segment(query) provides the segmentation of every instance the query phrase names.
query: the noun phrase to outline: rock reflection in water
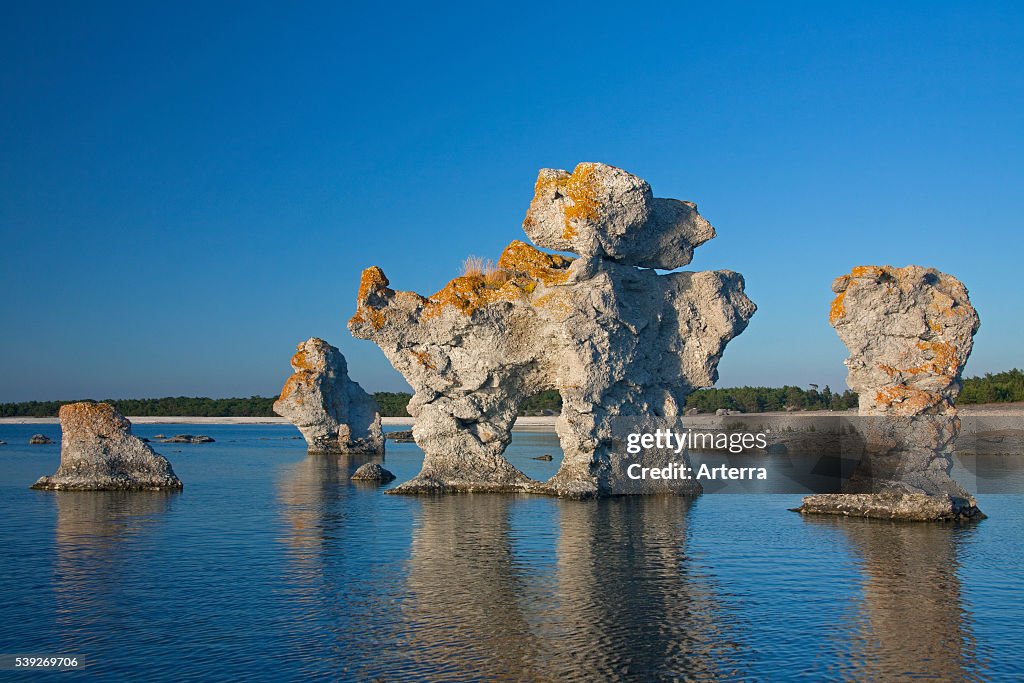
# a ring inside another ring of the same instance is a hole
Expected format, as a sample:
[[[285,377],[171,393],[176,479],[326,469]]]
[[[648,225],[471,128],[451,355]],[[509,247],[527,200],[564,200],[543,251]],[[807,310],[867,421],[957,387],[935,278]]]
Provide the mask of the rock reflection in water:
[[[845,665],[861,680],[898,680],[909,678],[955,681],[978,680],[972,672],[978,670],[971,633],[969,615],[963,608],[958,570],[957,545],[961,534],[972,533],[972,529],[939,524],[889,522],[865,519],[806,517],[806,523],[834,527],[849,540],[853,552],[860,560],[863,594],[856,619],[860,628],[850,627],[855,659]]]
[[[132,563],[136,550],[130,546],[136,541],[144,541],[150,526],[161,522],[171,502],[182,494],[175,491],[64,491],[53,493],[56,505],[55,547],[56,551],[54,588],[57,605],[57,618],[65,638],[74,641],[76,632],[92,632],[101,624],[116,622],[118,609],[130,610],[135,606],[126,604],[126,598],[142,587],[139,583],[140,568]]]
[[[504,496],[467,495],[423,500],[419,525],[414,534],[408,579],[410,598],[406,610],[408,651],[418,655],[407,670],[463,680],[644,680],[716,677],[737,668],[728,636],[716,625],[714,591],[707,581],[690,573],[685,553],[686,521],[690,501],[679,497],[625,498],[583,502],[527,499]],[[534,514],[552,521],[538,527]]]

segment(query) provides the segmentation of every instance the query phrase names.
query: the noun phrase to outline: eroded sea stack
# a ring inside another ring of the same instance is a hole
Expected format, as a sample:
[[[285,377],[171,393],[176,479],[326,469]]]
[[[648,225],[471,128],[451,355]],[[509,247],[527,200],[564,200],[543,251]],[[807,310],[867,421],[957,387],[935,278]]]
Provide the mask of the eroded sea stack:
[[[166,458],[156,453],[145,443],[131,433],[131,422],[109,404],[83,402],[61,406],[59,416],[62,430],[61,463],[54,476],[40,478],[31,488],[37,489],[66,490],[177,490],[183,486]]]
[[[859,394],[859,415],[856,422],[860,464],[841,494],[810,496],[804,499],[800,512],[925,521],[976,518],[982,516],[974,500],[950,475],[953,448],[960,426],[954,402],[961,389],[960,374],[970,354],[980,321],[963,284],[952,276],[925,267],[862,266],[832,283],[835,294],[829,320],[850,352],[848,385]]]
[[[416,391],[408,407],[415,419],[414,438],[426,455],[421,473],[396,492],[467,491],[530,491],[576,497],[632,492],[623,471],[622,453],[612,449],[616,418],[673,418],[681,414],[688,393],[716,382],[717,365],[727,342],[745,328],[756,307],[745,295],[742,275],[729,271],[657,273],[653,268],[674,269],[689,264],[695,248],[716,235],[691,202],[654,198],[647,182],[620,169],[597,163],[580,163],[573,172],[542,169],[522,228],[539,247],[577,253],[578,259],[549,254],[521,241],[513,241],[503,252],[494,270],[458,276],[430,297],[391,289],[383,270],[372,267],[363,272],[355,314],[348,323],[355,337],[373,340]],[[530,480],[503,457],[520,403],[536,392],[556,388],[564,406],[556,427],[565,456],[558,474],[545,483]],[[689,481],[664,484],[678,493],[699,493],[699,484]]]
[[[385,447],[378,407],[375,400],[348,376],[346,360],[339,350],[321,339],[314,337],[299,344],[291,362],[294,374],[289,377],[273,407],[274,412],[290,420],[299,430],[306,441],[310,453],[381,454]]]

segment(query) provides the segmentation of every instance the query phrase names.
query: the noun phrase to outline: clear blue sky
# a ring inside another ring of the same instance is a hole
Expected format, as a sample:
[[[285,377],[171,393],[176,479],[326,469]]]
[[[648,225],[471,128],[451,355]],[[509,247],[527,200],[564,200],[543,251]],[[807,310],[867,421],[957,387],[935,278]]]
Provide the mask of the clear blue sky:
[[[466,254],[495,257],[520,231],[537,169],[601,160],[649,179],[657,195],[694,200],[720,237],[698,250],[692,268],[742,271],[759,310],[746,332],[729,345],[719,384],[845,383],[844,349],[826,322],[831,280],[856,264],[930,265],[964,280],[983,319],[968,374],[1022,366],[1021,239],[1024,202],[1024,3],[872,5],[669,3],[644,7],[623,3],[466,4],[212,3],[6,3],[0,16],[0,401],[147,396],[275,394],[287,376],[293,345],[314,334],[330,340],[348,356],[353,376],[371,391],[406,387],[373,344],[352,339],[346,329],[362,268],[380,264],[396,287],[431,294],[454,276]]]

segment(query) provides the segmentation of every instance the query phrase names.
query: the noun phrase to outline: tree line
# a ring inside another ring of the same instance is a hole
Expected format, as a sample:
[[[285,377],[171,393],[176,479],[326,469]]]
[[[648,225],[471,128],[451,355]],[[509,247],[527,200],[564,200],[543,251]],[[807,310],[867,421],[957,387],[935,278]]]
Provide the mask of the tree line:
[[[827,384],[823,389],[813,384],[807,389],[794,386],[715,388],[697,390],[688,397],[686,407],[710,413],[723,408],[747,413],[792,410],[844,410],[857,407],[857,395],[850,390],[834,393]],[[147,399],[106,399],[123,414],[132,416],[273,417],[272,405],[276,397],[252,396],[248,398],[170,397]],[[961,405],[1002,402],[1024,402],[1024,372],[1016,368],[1008,371],[963,379],[962,391],[957,402]],[[61,405],[76,401],[29,401],[0,404],[0,417],[56,417]],[[561,408],[561,399],[557,391],[548,390],[531,397],[521,405],[520,415],[536,415],[558,413]],[[411,394],[404,392],[378,392],[374,394],[383,417],[406,417]]]

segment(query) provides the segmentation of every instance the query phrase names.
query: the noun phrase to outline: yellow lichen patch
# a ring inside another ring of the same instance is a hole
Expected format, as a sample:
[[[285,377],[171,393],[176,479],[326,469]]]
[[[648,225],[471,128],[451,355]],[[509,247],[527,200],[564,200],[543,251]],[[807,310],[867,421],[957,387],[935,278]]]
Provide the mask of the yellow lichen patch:
[[[374,266],[364,270],[362,274],[359,289],[357,295],[357,305],[361,305],[365,303],[371,294],[387,288],[390,283],[381,268]]]
[[[498,266],[507,271],[524,275],[534,280],[549,286],[564,283],[568,277],[568,267],[572,264],[572,259],[557,255],[551,255],[521,241],[515,240],[506,247],[498,261]]]
[[[485,278],[481,276],[461,276],[453,279],[441,290],[431,296],[422,313],[422,319],[428,319],[440,314],[445,307],[452,306],[467,316],[471,316],[477,310],[489,304],[504,301],[510,302],[520,299],[524,294],[521,283],[515,279],[509,280],[497,288],[489,287]]]
[[[559,291],[555,291],[538,297],[531,302],[536,307],[558,312],[565,315],[571,312],[572,306],[563,293]]]
[[[534,199],[544,199],[556,191],[568,200],[562,207],[564,220],[563,239],[570,240],[576,235],[576,229],[572,221],[597,221],[600,217],[600,205],[598,198],[600,186],[594,163],[582,163],[577,165],[573,173],[567,176],[551,174],[541,174],[536,182]],[[534,223],[528,215],[523,226],[528,227]]]
[[[311,370],[313,369],[306,353],[304,349],[300,346],[296,353],[293,356],[291,360],[291,365],[296,371],[301,370]]]
[[[886,270],[885,268],[877,266],[857,266],[852,269],[851,274],[852,278],[867,277],[877,277],[883,274]]]
[[[431,370],[436,370],[436,367],[430,359],[429,355],[425,352],[417,352],[413,351],[412,354],[417,360],[419,364]]]
[[[916,345],[919,349],[932,352],[933,358],[930,366],[932,372],[949,376],[954,376],[958,373],[960,362],[956,348],[949,342],[940,342],[920,342]]]
[[[831,304],[829,318],[830,324],[834,326],[839,319],[845,315],[844,301],[846,294],[845,290],[838,293]]]
[[[927,373],[952,377],[956,375],[959,369],[959,359],[955,348],[949,342],[918,342],[916,347],[923,351],[931,351],[932,359],[914,367],[898,368],[880,363],[878,367],[891,376],[902,375],[917,375]]]
[[[359,307],[356,312],[348,322],[358,324],[368,323],[376,330],[382,329],[385,323],[386,317],[386,309],[377,309],[367,305],[364,305]]]
[[[307,371],[299,371],[289,377],[280,393],[279,400],[287,399],[292,394],[303,384],[312,380],[313,374]]]
[[[875,403],[880,406],[892,408],[898,414],[910,415],[922,413],[935,407],[943,400],[941,394],[916,389],[902,385],[888,387],[877,392],[875,398]]]

